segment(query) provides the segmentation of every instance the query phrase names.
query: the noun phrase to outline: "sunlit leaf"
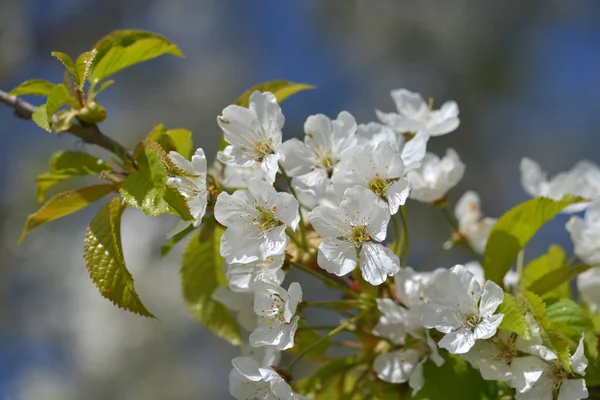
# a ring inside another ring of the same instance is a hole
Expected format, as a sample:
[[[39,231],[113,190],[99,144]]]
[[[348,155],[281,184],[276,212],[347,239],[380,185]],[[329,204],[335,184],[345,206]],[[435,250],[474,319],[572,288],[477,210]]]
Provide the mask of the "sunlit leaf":
[[[77,76],[74,76],[75,83],[79,90],[83,92],[83,87],[91,71],[92,65],[97,53],[97,49],[93,49],[89,51],[82,53],[77,59],[75,64],[76,72]]]
[[[49,172],[40,175],[36,180],[37,192],[37,197],[39,202],[44,202],[46,191],[60,181],[77,176],[94,175],[99,174],[103,171],[112,171],[111,165],[104,161],[86,153],[73,151],[60,151],[52,156],[49,163]]]
[[[554,327],[567,337],[571,348],[575,349],[582,335],[586,334],[584,340],[589,354],[593,357],[598,357],[598,342],[593,321],[588,313],[580,306],[571,300],[564,298],[562,299],[549,300],[546,305],[546,312],[549,319],[554,325]]]
[[[561,200],[552,200],[548,198],[535,198],[520,204],[503,215],[494,226],[491,231],[484,254],[484,265],[485,277],[501,285],[502,280],[516,259],[518,254],[542,226],[569,205],[585,201],[584,199],[574,196],[566,196]]]
[[[91,278],[98,288],[102,296],[108,299],[121,308],[143,316],[155,318],[141,302],[134,288],[134,279],[126,267],[123,254],[120,229],[121,217],[124,207],[119,198],[113,198],[111,202],[104,206],[92,220],[85,233],[84,250],[84,256],[87,268]]]
[[[275,96],[278,102],[280,103],[290,96],[298,92],[310,89],[315,89],[314,85],[293,82],[282,80],[274,80],[272,81],[264,82],[254,86],[245,92],[236,100],[234,104],[244,107],[248,107],[250,95],[255,91],[265,92],[266,91],[272,92]],[[224,136],[222,135],[218,150],[222,150],[227,146],[227,142],[224,140]]]
[[[192,132],[186,129],[170,129],[166,132],[171,138],[175,147],[175,150],[182,155],[187,159],[190,159],[194,151],[193,143],[192,138]]]
[[[568,293],[569,287],[569,283],[574,277],[592,268],[588,265],[582,265],[575,267],[565,266],[551,272],[541,277],[530,285],[527,289],[541,296],[548,297],[569,297],[571,293]],[[556,296],[554,295],[556,288],[565,288],[563,296]]]
[[[508,293],[504,293],[504,298],[503,303],[498,307],[497,313],[505,314],[498,329],[502,329],[517,333],[520,336],[526,339],[530,339],[530,331],[523,311],[514,296]]]
[[[46,104],[39,107],[33,112],[32,118],[37,125],[49,132],[51,132],[51,122],[53,115],[57,112],[59,108],[66,104],[70,98],[70,94],[64,84],[56,84],[47,98]]]
[[[24,95],[30,95],[49,96],[52,91],[54,84],[46,80],[40,79],[32,79],[21,83],[21,84],[9,92],[9,95],[13,95],[17,96]]]
[[[33,229],[43,224],[60,218],[75,212],[98,200],[114,190],[114,185],[94,185],[61,193],[53,197],[47,202],[36,212],[28,217],[24,230],[19,239],[19,242]]]
[[[182,259],[181,278],[183,296],[192,315],[207,328],[234,345],[239,345],[243,343],[236,320],[225,306],[212,299],[212,292],[226,281],[222,268],[223,260],[219,253],[220,241],[224,229],[215,223],[214,219],[207,219],[203,224],[200,229],[196,231],[187,245]]]
[[[58,59],[70,73],[77,85],[78,78],[78,74],[76,66],[74,62],[70,56],[62,52],[55,51],[51,53],[54,57]]]
[[[563,267],[567,264],[567,256],[562,248],[557,245],[551,245],[549,248],[547,253],[529,262],[523,269],[520,280],[520,286],[525,289],[532,291],[543,297],[570,297],[570,290],[567,284],[561,285],[545,295],[541,294],[534,290],[530,289],[532,284],[544,276]]]

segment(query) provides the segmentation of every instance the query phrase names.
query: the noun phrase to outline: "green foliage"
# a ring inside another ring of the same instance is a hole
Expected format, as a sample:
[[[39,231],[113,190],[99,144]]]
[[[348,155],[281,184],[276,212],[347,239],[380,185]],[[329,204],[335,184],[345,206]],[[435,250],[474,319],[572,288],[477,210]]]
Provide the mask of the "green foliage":
[[[297,354],[301,353],[318,342],[320,342],[305,355],[303,358],[315,360],[322,360],[331,343],[331,339],[328,337],[324,337],[313,330],[298,330],[294,339],[294,347],[289,351],[292,353]],[[306,320],[300,319],[298,326],[301,327],[306,327]]]
[[[51,124],[52,118],[57,111],[70,100],[71,96],[64,84],[55,85],[47,98],[46,104],[38,107],[32,116],[32,120],[39,126],[49,132],[52,132]]]
[[[357,365],[356,357],[352,356],[333,359],[318,369],[308,378],[303,379],[297,382],[294,388],[301,393],[306,395],[310,394],[315,395],[317,394],[329,386],[332,386],[329,381],[336,375],[340,375]]]
[[[110,203],[104,206],[92,220],[85,233],[84,248],[84,256],[87,268],[91,278],[98,288],[102,296],[110,300],[119,307],[142,316],[154,318],[153,314],[149,312],[140,300],[134,288],[134,279],[126,267],[122,249],[120,227],[122,213],[125,207],[119,198],[113,198]]]
[[[256,85],[252,87],[245,92],[236,100],[234,104],[243,107],[248,107],[250,95],[257,90],[261,92],[269,91],[273,93],[279,103],[281,102],[290,96],[298,92],[309,89],[315,89],[314,85],[305,84],[282,80],[273,80]],[[222,137],[218,150],[223,150],[227,145],[222,134]]]
[[[97,53],[97,49],[93,49],[89,51],[82,53],[77,59],[75,66],[76,74],[73,75],[74,80],[77,87],[80,91],[83,91],[83,87],[91,71],[92,66]]]
[[[83,107],[78,111],[77,115],[80,121],[90,124],[99,123],[105,120],[107,115],[106,110],[100,104],[95,101],[90,101]]]
[[[551,272],[543,276],[529,286],[529,290],[539,295],[543,295],[544,298],[548,297],[561,297],[554,295],[554,291],[558,288],[563,287],[563,297],[569,297],[569,283],[574,277],[592,268],[588,265],[581,265],[576,267],[565,266]]]
[[[128,30],[123,30],[114,32],[100,40],[94,47],[97,53],[91,69],[91,73],[89,77],[92,83],[96,83],[130,66],[167,54],[171,54],[183,58],[183,54],[178,47],[163,36],[144,31]]]
[[[485,276],[498,284],[502,284],[502,280],[516,259],[518,254],[541,227],[567,206],[584,201],[584,199],[574,196],[566,196],[562,199],[557,201],[546,198],[535,198],[520,204],[504,214],[492,228],[484,254],[484,266]]]
[[[574,349],[583,335],[585,334],[584,341],[589,354],[595,358],[598,356],[598,342],[593,321],[587,311],[570,299],[565,298],[548,301],[546,305],[546,312],[549,319],[559,331],[565,335],[569,340],[570,347]]]
[[[188,236],[195,228],[193,225],[189,225],[187,228],[173,236],[165,243],[161,247],[161,255],[164,256],[168,254],[174,246],[178,244],[181,240]]]
[[[237,322],[225,306],[212,299],[212,294],[217,287],[226,284],[226,279],[223,272],[222,267],[224,261],[219,252],[220,240],[225,229],[215,223],[215,219],[206,219],[200,229],[196,231],[187,245],[183,255],[181,271],[181,280],[183,295],[189,310],[194,317],[207,328],[234,345],[242,345],[242,340]]]
[[[441,353],[445,360],[445,362],[441,367],[437,367],[430,359],[424,365],[424,378],[425,384],[422,390],[417,393],[414,397],[408,396],[402,397],[407,399],[410,398],[422,400],[437,400],[441,399],[448,400],[481,399],[486,399],[497,398],[490,396],[490,383],[483,380],[479,372],[458,356],[453,355],[446,353]]]
[[[523,299],[528,310],[532,315],[540,327],[540,332],[545,345],[549,347],[557,354],[558,358],[564,367],[571,372],[570,352],[568,339],[554,326],[552,320],[548,317],[546,307],[542,299],[534,293],[527,291],[523,291]]]
[[[76,176],[95,175],[105,171],[111,172],[112,168],[110,164],[87,153],[71,151],[60,151],[52,156],[49,163],[49,172],[39,175],[36,180],[37,192],[37,198],[40,203],[44,203],[46,191],[59,182]]]
[[[53,197],[37,211],[29,216],[24,229],[19,239],[19,242],[33,229],[43,224],[63,217],[79,210],[98,200],[114,190],[114,185],[95,185],[61,193]]]
[[[19,96],[24,95],[37,95],[46,97],[50,95],[54,86],[54,84],[46,80],[40,79],[32,79],[21,83],[21,84],[8,93],[11,95]]]
[[[570,297],[570,292],[567,282],[559,285],[544,295],[535,290],[531,290],[531,286],[541,278],[554,271],[558,270],[567,265],[567,257],[563,249],[557,245],[551,245],[549,248],[547,253],[529,262],[523,270],[520,280],[520,284],[523,289],[529,290],[543,297]]]
[[[186,129],[183,129],[171,129],[167,130],[167,135],[169,135],[172,141],[175,150],[182,155],[187,159],[190,159],[194,151],[194,148],[192,138],[192,132]]]
[[[168,213],[179,216],[185,220],[193,220],[185,199],[175,190],[167,185],[168,173],[165,163],[166,154],[160,145],[149,140],[145,140],[136,147],[134,154],[138,169],[127,177],[120,188],[120,193],[128,204],[143,211],[150,216],[156,216],[161,214]]]
[[[502,313],[504,316],[499,328],[513,332],[526,339],[530,339],[530,331],[524,314],[515,297],[508,293],[504,293],[504,298],[503,303],[498,307],[497,313]]]

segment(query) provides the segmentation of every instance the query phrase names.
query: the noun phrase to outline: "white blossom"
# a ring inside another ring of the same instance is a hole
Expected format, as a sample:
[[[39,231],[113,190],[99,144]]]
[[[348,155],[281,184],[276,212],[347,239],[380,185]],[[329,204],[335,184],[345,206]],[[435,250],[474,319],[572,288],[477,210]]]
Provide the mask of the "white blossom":
[[[503,318],[503,314],[493,314],[503,300],[504,294],[501,288],[492,281],[487,281],[482,287],[473,274],[460,264],[449,270],[436,270],[430,280],[428,289],[430,301],[422,307],[422,325],[427,328],[435,328],[439,331],[446,334],[438,343],[439,347],[447,349],[451,354],[463,354],[470,350],[478,339],[488,339],[495,335],[497,329]]]
[[[255,91],[250,95],[248,108],[235,105],[230,105],[223,110],[222,115],[217,118],[218,124],[223,131],[225,140],[229,145],[217,155],[218,160],[228,165],[244,167],[249,167],[259,162],[265,174],[266,181],[273,184],[279,168],[279,162],[284,160],[282,144],[282,130],[285,120],[274,94],[267,92]]]
[[[231,195],[223,191],[217,198],[214,214],[217,221],[228,228],[223,235],[221,239],[220,251],[227,263],[247,263],[272,256],[282,254],[289,243],[289,239],[285,232],[286,227],[295,230],[299,221],[298,202],[294,197],[287,193],[277,193],[271,185],[263,181],[251,179],[247,190],[238,190]]]
[[[372,123],[358,125],[357,132],[358,146],[365,147],[376,148],[380,143],[385,142],[395,149],[401,155],[406,172],[419,167],[426,153],[427,143],[430,137],[424,132],[418,132],[414,135],[406,135],[398,134],[388,127],[379,123],[371,122]]]
[[[302,291],[300,286],[297,282],[291,283],[287,291],[278,285],[270,282],[256,282],[253,287],[255,293],[254,304],[254,311],[259,317],[258,327],[250,334],[249,341],[252,347],[269,346],[274,346],[280,350],[284,350],[293,347],[294,343],[294,336],[297,328],[299,317],[296,313],[298,304],[302,301]]]
[[[257,326],[257,317],[254,311],[253,303],[254,301],[254,294],[251,292],[235,292],[225,286],[219,286],[212,294],[212,299],[222,304],[235,314],[238,322],[246,331],[253,331]]]
[[[577,277],[577,287],[580,295],[592,312],[600,312],[600,267],[594,267],[589,270],[582,273]]]
[[[548,197],[554,200],[559,200],[564,196],[568,194],[577,195],[585,199],[593,200],[600,197],[600,167],[589,161],[581,161],[574,165],[570,170],[558,174],[551,179],[548,179],[547,174],[543,172],[539,164],[528,158],[523,158],[520,165],[521,175],[521,182],[524,189],[528,194],[534,197]],[[578,203],[566,207],[562,212],[569,213],[578,212],[584,210],[591,203]]]
[[[409,182],[404,178],[405,170],[401,155],[388,143],[382,142],[375,147],[362,148],[358,146],[347,151],[332,179],[334,191],[338,196],[342,197],[346,189],[359,185],[371,190],[374,194],[387,203],[391,214],[397,213],[400,206],[404,204],[410,192]]]
[[[256,163],[249,167],[241,167],[233,165],[228,165],[224,167],[222,163],[215,163],[222,167],[222,185],[228,188],[244,188],[248,187],[248,181],[251,179],[266,180],[266,176],[260,164]]]
[[[315,230],[323,239],[318,250],[318,263],[320,267],[339,276],[350,273],[357,265],[359,256],[362,275],[366,281],[374,285],[378,285],[384,282],[388,275],[393,275],[399,271],[399,259],[392,251],[381,243],[386,237],[388,224],[390,217],[387,205],[383,202],[371,191],[361,186],[355,186],[346,190],[343,199],[338,207],[318,206],[308,215]]]
[[[586,387],[584,379],[569,379],[570,374],[555,357],[544,364],[541,374],[529,390],[522,392],[517,392],[515,400],[552,400],[554,397],[554,392],[558,390],[558,400],[576,400],[588,398],[588,391]],[[583,337],[582,337],[575,352],[570,359],[573,372],[584,377],[588,362],[584,354]]]
[[[493,218],[484,217],[481,211],[481,205],[480,198],[476,192],[472,191],[466,191],[458,201],[455,208],[455,213],[459,226],[459,232],[469,243],[474,250],[481,255],[484,252],[490,232],[497,220]]]
[[[400,269],[398,273],[394,277],[395,293],[399,300],[410,309],[421,305],[428,300],[426,297],[426,289],[429,281],[432,275],[430,272],[416,272],[410,267],[405,267]]]
[[[281,351],[276,348],[271,346],[253,347],[248,344],[244,344],[241,348],[241,355],[244,357],[249,357],[253,359],[258,363],[260,367],[268,367],[273,366],[278,364],[281,358]]]
[[[374,360],[373,368],[379,378],[385,382],[396,383],[403,383],[408,381],[410,386],[413,390],[413,397],[424,385],[423,364],[430,358],[438,367],[444,364],[444,359],[439,355],[437,345],[431,338],[427,332],[424,339],[412,342],[409,346],[402,347],[402,349],[379,355]]]
[[[410,198],[423,202],[433,202],[442,198],[453,187],[458,183],[464,174],[465,166],[461,161],[457,153],[452,149],[448,149],[445,156],[441,159],[436,155],[428,152],[423,159],[420,168],[407,172],[407,178],[411,186]]]
[[[406,323],[408,316],[408,309],[400,305],[390,298],[376,298],[378,310],[380,311],[381,315],[377,324],[373,329],[373,333],[378,336],[383,337],[395,344],[400,345],[404,344],[406,336]]]
[[[261,367],[257,361],[249,357],[237,357],[232,360],[233,368],[230,373],[229,378],[229,389],[232,396],[239,400],[257,399],[266,400],[296,400],[303,399],[303,396],[293,393],[291,388],[287,382],[271,367]]]
[[[566,226],[567,231],[570,233],[574,246],[575,255],[584,262],[592,265],[596,265],[600,264],[600,200],[590,204],[585,213],[585,219],[575,216],[571,217]]]
[[[227,264],[226,276],[231,290],[238,292],[251,292],[253,284],[260,281],[268,281],[279,285],[283,282],[285,275],[284,271],[281,269],[285,258],[284,254],[271,256],[264,259],[257,260],[246,264],[241,264],[235,263],[231,264]]]
[[[458,117],[459,112],[458,105],[453,101],[445,102],[439,110],[433,110],[420,94],[409,91],[405,89],[398,89],[390,91],[391,96],[395,103],[398,113],[386,113],[376,110],[377,115],[381,122],[400,133],[424,131],[430,136],[440,136],[454,131],[459,125],[460,121]]]
[[[195,227],[199,226],[206,211],[208,199],[208,192],[206,182],[207,163],[203,148],[198,148],[192,156],[190,162],[180,154],[174,151],[169,152],[168,156],[171,161],[182,173],[180,175],[169,177],[167,181],[168,185],[176,189],[184,197],[186,201],[194,221],[179,221],[173,229],[168,233],[167,237],[171,237],[187,228],[191,224]]]
[[[356,133],[357,126],[354,117],[346,111],[341,111],[335,121],[322,114],[312,115],[305,121],[304,130],[306,135],[303,143],[295,138],[286,141],[283,146],[286,157],[283,163],[287,173],[291,176],[302,177],[302,181],[310,187],[321,184],[331,177],[344,151],[355,146],[357,142]]]

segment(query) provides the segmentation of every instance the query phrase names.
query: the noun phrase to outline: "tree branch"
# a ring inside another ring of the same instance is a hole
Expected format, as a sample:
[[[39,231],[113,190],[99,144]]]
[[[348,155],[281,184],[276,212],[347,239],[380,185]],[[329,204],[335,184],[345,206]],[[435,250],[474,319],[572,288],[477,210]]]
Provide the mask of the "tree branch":
[[[113,153],[122,158],[125,157],[132,160],[132,154],[128,149],[113,139],[105,135],[101,132],[96,124],[86,124],[81,123],[74,124],[66,131],[87,143],[99,146]],[[32,115],[35,111],[37,107],[15,96],[11,96],[6,92],[0,89],[0,103],[3,103],[14,109],[15,115],[23,119],[31,119]]]

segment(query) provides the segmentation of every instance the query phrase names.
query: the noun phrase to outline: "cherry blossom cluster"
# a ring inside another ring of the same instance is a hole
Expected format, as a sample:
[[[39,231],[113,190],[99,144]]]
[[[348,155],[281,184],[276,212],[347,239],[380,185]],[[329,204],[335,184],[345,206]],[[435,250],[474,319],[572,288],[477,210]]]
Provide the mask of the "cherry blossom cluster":
[[[571,359],[571,371],[567,371],[554,352],[545,345],[537,322],[527,314],[528,340],[502,328],[503,314],[497,310],[504,300],[504,290],[491,280],[486,280],[479,262],[421,273],[401,264],[400,254],[389,245],[388,227],[409,199],[431,204],[445,201],[448,191],[460,181],[466,169],[455,150],[449,148],[443,157],[427,152],[428,139],[453,132],[459,125],[459,111],[456,102],[446,102],[437,110],[418,94],[402,89],[390,92],[398,111],[388,113],[376,111],[379,121],[359,125],[351,114],[343,110],[334,120],[320,114],[309,116],[304,125],[304,139],[283,140],[284,115],[272,92],[253,92],[248,107],[229,105],[216,120],[228,144],[218,155],[217,175],[224,189],[215,196],[207,188],[207,165],[203,150],[199,148],[189,161],[173,151],[168,156],[179,171],[167,182],[185,197],[197,227],[208,210],[225,230],[219,245],[228,285],[219,287],[211,296],[236,314],[240,326],[247,332],[248,344],[242,348],[242,356],[234,358],[229,378],[231,394],[238,399],[304,399],[292,390],[289,377],[277,366],[281,351],[292,348],[305,300],[299,282],[282,286],[288,261],[300,252],[315,259],[320,273],[353,280],[356,275],[374,287],[393,282],[393,291],[375,300],[380,319],[371,334],[383,341],[371,367],[381,381],[397,384],[407,382],[415,394],[424,386],[423,364],[429,359],[438,367],[444,364],[439,348],[465,359],[488,380],[503,381],[516,390],[518,399],[551,399],[556,391],[559,400],[587,398],[587,391],[583,378],[587,364],[582,339]],[[559,199],[568,192],[593,200],[600,197],[600,169],[590,163],[580,163],[571,171],[548,180],[537,163],[525,158],[521,165],[523,187],[532,195]],[[483,215],[478,194],[469,190],[459,198],[453,214],[457,233],[476,257],[484,252],[489,234],[497,220]],[[573,217],[567,225],[578,257],[591,265],[600,263],[600,201],[584,204],[586,218]],[[580,279],[581,293],[591,306],[600,305],[600,296],[592,294],[598,283],[587,291]],[[504,287],[514,286],[519,278],[516,272],[508,272]],[[191,222],[179,222],[170,234],[182,232]],[[308,242],[306,230],[314,233],[315,241]],[[582,206],[567,211],[581,211]]]

